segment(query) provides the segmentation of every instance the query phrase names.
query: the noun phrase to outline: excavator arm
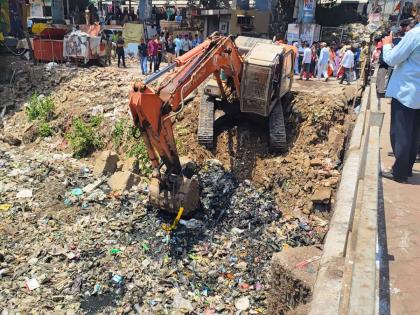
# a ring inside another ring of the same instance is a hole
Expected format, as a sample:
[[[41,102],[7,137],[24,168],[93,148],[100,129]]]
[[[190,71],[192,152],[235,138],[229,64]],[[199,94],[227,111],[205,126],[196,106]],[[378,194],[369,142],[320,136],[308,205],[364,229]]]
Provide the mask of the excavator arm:
[[[198,204],[198,183],[196,179],[184,176],[176,147],[173,131],[171,118],[183,109],[185,98],[211,75],[215,76],[223,96],[226,96],[225,88],[229,88],[231,93],[240,94],[240,77],[242,69],[243,61],[231,37],[224,37],[216,35],[212,35],[200,45],[182,56],[176,59],[174,63],[166,67],[146,81],[134,84],[129,97],[129,106],[134,123],[141,131],[154,171],[150,188],[150,201],[154,205],[176,213],[179,207],[184,207],[185,212],[193,211]],[[223,70],[231,83],[229,87],[224,86],[220,77],[221,70]],[[163,163],[166,167],[165,173],[161,175],[160,168]],[[162,77],[159,84],[155,84],[158,78]]]

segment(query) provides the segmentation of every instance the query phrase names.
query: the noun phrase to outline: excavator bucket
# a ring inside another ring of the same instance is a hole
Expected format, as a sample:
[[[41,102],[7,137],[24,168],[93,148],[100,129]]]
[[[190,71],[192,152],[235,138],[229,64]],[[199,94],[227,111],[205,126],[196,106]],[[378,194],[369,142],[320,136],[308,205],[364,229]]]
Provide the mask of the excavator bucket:
[[[196,209],[199,204],[199,185],[198,180],[195,175],[190,179],[184,176],[178,176],[176,180],[177,181],[176,186],[173,190],[163,188],[159,180],[155,178],[152,179],[149,188],[149,202],[155,207],[173,213],[177,213],[182,206],[184,209],[184,214],[187,215]]]

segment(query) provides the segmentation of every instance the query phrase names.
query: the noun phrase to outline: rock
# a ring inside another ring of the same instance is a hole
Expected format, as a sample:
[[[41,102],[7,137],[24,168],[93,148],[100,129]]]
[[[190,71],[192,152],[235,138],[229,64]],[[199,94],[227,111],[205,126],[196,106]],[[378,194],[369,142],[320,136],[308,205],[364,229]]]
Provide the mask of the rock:
[[[107,150],[108,151],[103,151],[95,161],[95,165],[93,170],[93,174],[96,176],[111,174],[115,172],[117,168],[117,164],[119,160],[119,159],[118,155],[114,152]]]
[[[312,293],[312,288],[315,282],[317,271],[319,267],[319,259],[322,253],[320,249],[314,246],[290,248],[288,250],[276,253],[272,256],[271,265],[271,287],[268,298],[268,310],[267,314],[282,314],[296,308],[302,304],[306,304],[310,301]]]
[[[138,174],[140,173],[139,164],[138,158],[132,157],[124,161],[122,167],[122,171],[128,171],[133,173]]]
[[[10,135],[3,135],[5,136],[0,136],[0,140],[10,145],[17,146],[19,146],[22,142],[22,141],[14,136]]]
[[[245,262],[239,262],[241,263],[237,263],[235,266],[235,268],[236,268],[243,271],[247,270],[247,263]]]
[[[322,166],[322,160],[320,159],[314,159],[310,160],[310,166]]]
[[[316,188],[311,198],[312,202],[317,203],[321,203],[328,204],[330,200],[332,192],[332,189],[329,187],[319,187],[317,188]]]
[[[237,310],[242,311],[248,310],[250,306],[249,298],[247,297],[242,297],[235,301],[235,306]]]
[[[180,158],[180,163],[184,172],[184,173],[187,177],[191,177],[196,171],[196,169],[197,167],[195,162],[191,159],[187,157],[183,156],[181,157]]]
[[[185,312],[192,312],[194,309],[190,301],[187,300],[182,297],[181,292],[180,294],[179,292],[175,294],[173,303],[172,305],[174,309],[179,310]]]
[[[119,191],[121,192],[125,190],[129,190],[132,187],[140,183],[141,179],[141,177],[133,173],[126,171],[118,171],[113,174],[108,180],[108,184],[113,191]]]
[[[35,124],[31,124],[25,129],[22,138],[22,142],[25,144],[31,143],[35,141],[37,139],[38,135],[38,126]]]

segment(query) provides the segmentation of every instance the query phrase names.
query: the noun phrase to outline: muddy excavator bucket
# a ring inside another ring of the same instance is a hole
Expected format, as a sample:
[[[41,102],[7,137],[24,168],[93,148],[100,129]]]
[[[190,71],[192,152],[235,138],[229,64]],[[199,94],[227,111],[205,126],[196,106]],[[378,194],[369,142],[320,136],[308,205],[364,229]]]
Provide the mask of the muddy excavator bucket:
[[[155,178],[152,179],[149,186],[149,202],[155,207],[176,214],[182,206],[184,210],[183,214],[187,215],[199,207],[199,184],[196,176],[189,178],[181,175],[176,178],[173,189],[163,188],[159,180]]]

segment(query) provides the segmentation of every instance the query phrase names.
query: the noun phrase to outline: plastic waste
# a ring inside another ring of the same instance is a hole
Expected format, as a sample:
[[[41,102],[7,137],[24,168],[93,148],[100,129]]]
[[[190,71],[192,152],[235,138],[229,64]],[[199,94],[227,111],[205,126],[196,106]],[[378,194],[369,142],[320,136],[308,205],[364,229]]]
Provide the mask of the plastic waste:
[[[33,278],[29,279],[27,279],[25,283],[25,285],[29,291],[32,291],[40,287],[40,285],[37,279]]]
[[[75,188],[71,190],[71,195],[74,196],[81,196],[83,194],[83,190],[80,188]]]

